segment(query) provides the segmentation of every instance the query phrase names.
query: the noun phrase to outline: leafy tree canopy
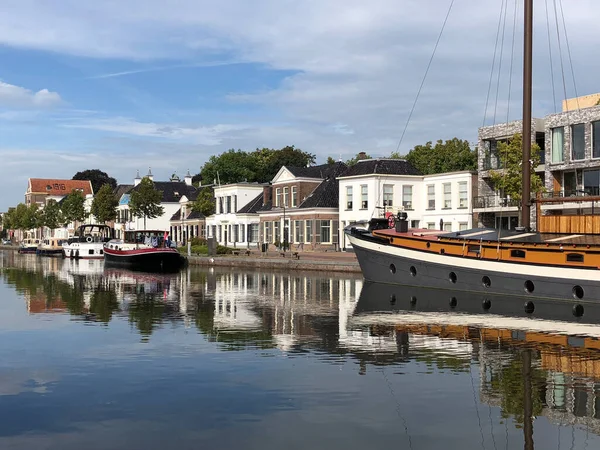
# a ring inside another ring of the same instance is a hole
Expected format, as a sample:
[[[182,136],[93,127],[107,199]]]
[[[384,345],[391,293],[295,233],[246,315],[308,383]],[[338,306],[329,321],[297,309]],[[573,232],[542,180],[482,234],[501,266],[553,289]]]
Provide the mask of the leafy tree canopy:
[[[418,170],[424,175],[467,170],[476,170],[477,166],[477,153],[475,149],[471,149],[467,140],[463,140],[456,138],[444,141],[439,140],[434,144],[430,141],[423,145],[418,145],[411,149],[408,154],[403,157]],[[391,156],[393,158],[403,158],[398,153],[394,152]]]
[[[96,194],[91,206],[91,214],[100,222],[104,223],[115,220],[117,213],[118,201],[113,192],[113,188],[108,184],[104,184]]]
[[[194,176],[192,181],[202,179],[206,185],[215,182],[223,184],[229,184],[244,181],[264,183],[272,180],[282,166],[303,167],[315,163],[316,159],[315,155],[303,151],[292,146],[287,146],[279,150],[266,148],[258,149],[252,152],[231,149],[219,155],[214,155],[204,164],[199,175]]]
[[[53,199],[50,199],[42,211],[42,221],[43,225],[53,230],[59,227],[63,222],[62,214],[61,209],[57,202]]]
[[[26,230],[31,230],[40,227],[42,224],[42,214],[39,208],[37,203],[32,203],[28,208],[27,206],[21,218],[21,229]]]
[[[208,187],[204,187],[200,191],[196,200],[193,205],[193,210],[201,213],[207,217],[215,213],[215,205],[214,192],[212,188]]]
[[[346,161],[346,166],[350,167],[354,165],[360,160],[368,159],[372,159],[372,157],[366,153],[364,152],[360,152],[352,158]]]
[[[73,176],[72,180],[88,180],[91,182],[94,193],[98,193],[101,188],[104,184],[109,184],[112,189],[116,188],[117,182],[115,178],[110,177],[107,173],[102,171],[98,169],[91,169],[78,172]]]
[[[73,222],[82,222],[87,216],[85,209],[85,200],[83,194],[78,191],[74,190],[62,201],[61,208],[64,223],[67,224]]]
[[[490,171],[490,180],[495,188],[503,191],[504,196],[510,196],[511,199],[519,202],[522,197],[522,134],[515,134],[508,143],[498,142],[498,154],[500,159],[502,170]],[[540,148],[536,143],[532,143],[530,164],[531,182],[531,190],[532,196],[544,190],[543,180],[535,174],[535,169],[540,163]]]
[[[133,215],[144,219],[144,228],[146,228],[146,219],[148,218],[152,219],[161,216],[165,209],[161,206],[162,198],[162,192],[155,189],[154,182],[147,177],[144,177],[138,185],[130,194],[129,207],[130,210]]]

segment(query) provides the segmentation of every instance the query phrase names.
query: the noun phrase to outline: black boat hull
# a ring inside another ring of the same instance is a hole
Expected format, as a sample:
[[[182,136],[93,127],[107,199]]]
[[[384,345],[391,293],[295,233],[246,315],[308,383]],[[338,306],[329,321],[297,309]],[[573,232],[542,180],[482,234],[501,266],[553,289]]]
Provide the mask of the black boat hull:
[[[109,266],[128,268],[134,270],[138,270],[152,272],[172,272],[177,271],[183,267],[188,260],[176,251],[165,251],[123,252],[112,252],[105,248],[104,254],[105,264]]]

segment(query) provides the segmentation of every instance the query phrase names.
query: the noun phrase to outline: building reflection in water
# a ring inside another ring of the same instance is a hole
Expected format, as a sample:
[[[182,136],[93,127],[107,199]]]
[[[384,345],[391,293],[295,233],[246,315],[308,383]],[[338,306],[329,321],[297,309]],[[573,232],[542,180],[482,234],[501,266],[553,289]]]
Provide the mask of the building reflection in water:
[[[419,362],[432,369],[474,376],[479,402],[498,408],[502,417],[527,430],[532,417],[543,416],[556,425],[578,427],[600,435],[600,330],[593,334],[594,327],[573,328],[573,332],[564,331],[562,325],[530,320],[526,326],[487,315],[477,322],[470,323],[467,315],[443,315],[445,323],[436,324],[430,316],[420,316],[413,311],[397,308],[378,314],[365,313],[364,298],[359,298],[364,283],[361,276],[281,273],[260,271],[240,272],[228,269],[201,270],[188,268],[177,274],[165,275],[106,269],[96,262],[74,261],[23,255],[16,257],[5,251],[0,259],[3,280],[23,296],[29,314],[69,313],[76,319],[110,326],[111,321],[121,318],[128,321],[144,340],[151,339],[152,334],[167,325],[195,328],[209,341],[217,343],[222,350],[276,349],[290,353],[314,352],[323,360],[339,358],[355,361],[357,373],[366,374],[375,367]],[[456,317],[455,323],[449,323],[449,317]],[[554,327],[562,332],[548,331]]]

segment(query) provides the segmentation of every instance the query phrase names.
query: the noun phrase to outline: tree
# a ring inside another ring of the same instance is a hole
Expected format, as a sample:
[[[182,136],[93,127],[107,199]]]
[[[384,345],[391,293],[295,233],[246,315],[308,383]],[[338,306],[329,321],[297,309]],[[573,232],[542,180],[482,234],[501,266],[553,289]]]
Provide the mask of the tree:
[[[194,211],[202,213],[206,217],[207,217],[215,213],[215,203],[214,192],[212,188],[208,187],[203,187],[199,193],[196,200],[193,205],[192,208]]]
[[[53,199],[50,199],[42,211],[42,224],[47,227],[53,230],[59,227],[63,222],[62,214],[61,209],[57,202]]]
[[[438,140],[434,146],[430,140],[424,145],[418,145],[413,148],[409,152],[404,158],[423,174],[433,174],[458,171],[471,170],[476,170],[477,166],[477,153],[475,149],[471,149],[467,140],[461,140],[456,137],[447,141]],[[402,157],[397,153],[392,153],[391,157]]]
[[[19,230],[25,230],[24,221],[28,208],[24,203],[19,203],[15,209],[14,208],[13,214],[11,219],[11,223],[14,229]]]
[[[104,223],[115,220],[117,213],[118,201],[115,196],[113,190],[109,184],[104,184],[96,194],[91,206],[91,214],[95,217],[97,221]]]
[[[154,183],[148,177],[144,177],[141,181],[130,194],[129,207],[132,214],[137,217],[143,217],[144,221],[144,230],[146,227],[146,219],[148,218],[152,219],[161,216],[165,209],[161,206],[162,198],[162,191],[155,190]]]
[[[498,153],[502,169],[497,171],[490,171],[490,179],[495,189],[501,190],[504,196],[509,197],[521,206],[520,202],[522,198],[522,134],[515,134],[508,143],[498,142]],[[540,164],[540,147],[534,142],[531,149],[530,169],[531,179],[531,193],[536,194],[544,190],[543,180],[535,174],[535,168]]]
[[[251,155],[241,150],[231,149],[219,155],[214,155],[205,163],[200,172],[201,178],[206,183],[214,183],[228,184],[235,183],[246,180],[249,181],[256,181],[256,161]]]
[[[291,167],[305,167],[314,164],[316,160],[316,155],[297,149],[293,145],[284,147],[278,150],[274,150],[266,148],[260,149],[256,149],[252,154],[256,161],[257,172],[256,181],[263,183],[272,180],[280,169],[284,166]]]
[[[108,184],[110,185],[112,189],[116,188],[117,182],[115,178],[110,177],[107,173],[102,171],[98,169],[91,169],[78,172],[73,176],[72,180],[88,180],[92,183],[93,192],[97,194],[103,185]]]
[[[356,164],[359,160],[372,159],[370,155],[369,155],[364,152],[360,152],[352,158],[346,161],[346,166],[350,167]]]
[[[87,216],[84,205],[85,201],[83,194],[79,191],[73,190],[63,201],[61,205],[61,209],[63,218],[63,223],[65,224],[78,222],[82,222]]]
[[[42,212],[40,211],[37,203],[32,203],[28,208],[27,206],[21,218],[21,229],[26,230],[30,230],[38,228],[42,225]]]
[[[327,159],[326,163],[329,165],[332,165],[336,163],[335,159],[330,156]]]

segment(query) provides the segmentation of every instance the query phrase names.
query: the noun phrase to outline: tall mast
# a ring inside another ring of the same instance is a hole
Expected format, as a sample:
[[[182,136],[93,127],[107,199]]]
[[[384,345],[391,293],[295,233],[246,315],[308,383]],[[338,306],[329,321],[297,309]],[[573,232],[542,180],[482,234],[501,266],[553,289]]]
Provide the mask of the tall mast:
[[[523,149],[522,170],[522,183],[521,226],[530,229],[531,183],[531,171],[530,167],[531,143],[531,127],[532,117],[531,113],[532,105],[532,46],[533,24],[533,0],[524,0],[524,55],[523,78],[523,122],[522,145]]]

